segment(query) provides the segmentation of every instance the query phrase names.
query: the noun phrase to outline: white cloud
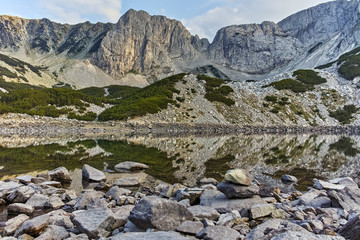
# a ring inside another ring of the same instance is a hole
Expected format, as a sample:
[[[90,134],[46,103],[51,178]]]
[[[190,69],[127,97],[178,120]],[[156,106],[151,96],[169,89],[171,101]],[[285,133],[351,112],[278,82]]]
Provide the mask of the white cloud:
[[[61,22],[72,23],[77,23],[89,20],[92,15],[96,15],[100,17],[99,21],[104,21],[117,22],[121,15],[122,0],[41,0],[41,6],[49,12],[56,19],[51,19]]]
[[[216,2],[222,5],[208,11],[202,15],[189,19],[183,19],[182,21],[192,34],[196,34],[202,37],[206,37],[211,41],[216,33],[216,31],[223,27],[236,24],[260,23],[267,20],[277,22],[286,17],[296,12],[323,2],[327,2],[329,0],[286,0],[288,1],[280,0],[224,0]]]

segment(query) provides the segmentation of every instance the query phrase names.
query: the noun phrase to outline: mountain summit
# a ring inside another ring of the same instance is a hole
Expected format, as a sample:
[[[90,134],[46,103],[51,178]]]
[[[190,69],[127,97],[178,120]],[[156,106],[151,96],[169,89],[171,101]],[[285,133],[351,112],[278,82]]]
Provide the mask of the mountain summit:
[[[339,0],[322,4],[299,12],[286,18],[278,23],[264,22],[260,24],[236,25],[223,28],[218,31],[213,42],[192,35],[179,21],[169,19],[163,16],[152,16],[144,11],[128,10],[116,24],[106,23],[92,24],[88,22],[72,25],[55,23],[47,19],[31,20],[7,16],[0,16],[0,52],[3,56],[0,60],[0,66],[18,75],[16,80],[33,84],[49,86],[67,84],[75,88],[116,84],[142,86],[169,75],[181,72],[196,72],[206,73],[213,76],[241,80],[253,79],[260,80],[287,71],[303,68],[312,68],[336,60],[340,55],[357,47],[360,43],[359,0]],[[38,69],[39,74],[26,67],[21,73],[17,67],[5,60],[7,56]],[[15,80],[6,75],[5,80]]]

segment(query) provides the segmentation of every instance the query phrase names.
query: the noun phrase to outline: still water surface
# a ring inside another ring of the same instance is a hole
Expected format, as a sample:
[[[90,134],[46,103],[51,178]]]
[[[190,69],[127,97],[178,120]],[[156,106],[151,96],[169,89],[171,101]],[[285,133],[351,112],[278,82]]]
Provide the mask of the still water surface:
[[[330,135],[324,136],[302,135],[242,135],[240,136],[193,137],[132,137],[117,139],[113,137],[109,139],[67,140],[67,139],[43,141],[39,142],[35,139],[19,140],[19,141],[0,138],[0,179],[27,173],[48,170],[63,166],[70,170],[80,169],[85,163],[100,169],[111,172],[116,164],[125,161],[134,161],[144,163],[150,166],[146,173],[157,179],[170,183],[180,182],[188,186],[195,186],[202,177],[211,177],[221,180],[228,169],[237,168],[246,168],[254,174],[277,179],[284,173],[294,175],[300,179],[299,188],[306,188],[314,177],[323,178],[332,178],[344,176],[357,176],[360,171],[359,157],[360,153],[359,136],[348,136]]]

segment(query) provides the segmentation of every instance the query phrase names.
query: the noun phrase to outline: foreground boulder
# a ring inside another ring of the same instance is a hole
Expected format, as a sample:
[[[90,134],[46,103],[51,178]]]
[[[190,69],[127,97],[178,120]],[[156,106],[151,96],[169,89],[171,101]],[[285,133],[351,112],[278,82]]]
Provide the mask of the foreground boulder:
[[[32,236],[39,234],[40,232],[48,226],[49,222],[49,216],[47,215],[42,215],[26,221],[25,221],[16,232],[14,237],[18,237],[23,234],[28,234]]]
[[[99,182],[106,180],[106,178],[105,174],[101,171],[86,164],[85,164],[82,169],[82,177],[86,180],[90,181]]]
[[[259,192],[260,188],[256,185],[246,186],[239,185],[228,182],[221,182],[217,187],[218,190],[225,194],[226,197],[230,199],[233,198],[248,198],[259,194]]]
[[[349,220],[348,223],[343,226],[344,227],[340,229],[339,234],[347,239],[352,240],[359,240],[360,238],[360,215],[357,215],[357,216]]]
[[[154,228],[160,230],[167,231],[174,230],[183,222],[187,220],[192,220],[193,216],[191,212],[184,206],[176,202],[171,201],[159,198],[160,197],[149,196],[151,197],[144,197],[135,207],[130,213],[129,220],[137,226],[142,229]]]
[[[112,240],[138,240],[142,239],[151,240],[191,240],[188,238],[184,237],[177,233],[171,232],[151,232],[147,233],[131,233],[119,234],[114,236],[109,239]]]
[[[23,214],[21,214],[13,218],[8,220],[5,225],[3,229],[5,233],[5,235],[9,236],[14,234],[17,229],[26,221],[29,220],[29,217]]]
[[[236,240],[240,237],[240,233],[233,229],[227,227],[221,226],[209,226],[205,228],[195,236],[197,237],[197,238],[209,240],[216,240],[221,239],[232,240]]]
[[[346,187],[346,188],[337,191],[333,190],[328,192],[328,195],[331,200],[333,208],[334,207],[336,207],[341,208],[349,212],[356,211],[360,211],[360,190],[358,189],[350,189]]]
[[[60,167],[48,172],[48,174],[52,181],[56,181],[62,183],[70,183],[72,180],[68,171],[65,167]]]
[[[10,204],[7,209],[9,214],[22,214],[31,215],[34,211],[35,210],[34,206],[20,203],[12,203],[14,204]]]
[[[99,209],[82,210],[74,212],[73,213],[72,221],[77,228],[83,233],[87,234],[88,237],[92,239],[97,239],[100,237],[107,237],[111,232],[111,231],[120,226],[118,223],[116,218],[114,214],[111,210],[103,208],[97,208]]]
[[[115,166],[115,170],[120,172],[125,171],[132,171],[148,169],[150,167],[145,164],[135,162],[127,161],[125,162],[120,163]]]
[[[242,169],[233,169],[235,170],[231,170],[227,171],[224,177],[224,180],[230,182],[237,184],[242,185],[248,186],[251,185],[251,177],[246,170]]]

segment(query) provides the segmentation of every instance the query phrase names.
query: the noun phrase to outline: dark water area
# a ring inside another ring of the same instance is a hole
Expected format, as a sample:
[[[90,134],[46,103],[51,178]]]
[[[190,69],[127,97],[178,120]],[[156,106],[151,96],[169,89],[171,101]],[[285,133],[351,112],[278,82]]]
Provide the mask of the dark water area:
[[[359,136],[324,135],[320,136],[308,135],[241,135],[239,136],[193,137],[132,137],[117,139],[60,140],[36,142],[36,139],[22,140],[18,142],[16,140],[0,139],[0,179],[3,179],[29,173],[33,174],[63,166],[72,171],[81,169],[84,163],[105,171],[112,172],[116,164],[126,161],[134,161],[144,163],[150,166],[146,173],[157,179],[170,183],[182,183],[188,186],[196,186],[199,180],[204,177],[212,177],[221,181],[226,171],[233,168],[244,168],[250,171],[254,176],[261,176],[268,181],[279,181],[282,174],[290,174],[296,176],[299,180],[298,190],[306,190],[307,186],[312,185],[312,178],[326,179],[347,176],[357,176],[360,171],[359,157],[360,155]]]

